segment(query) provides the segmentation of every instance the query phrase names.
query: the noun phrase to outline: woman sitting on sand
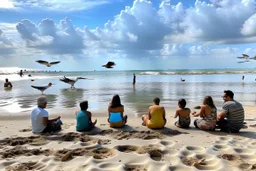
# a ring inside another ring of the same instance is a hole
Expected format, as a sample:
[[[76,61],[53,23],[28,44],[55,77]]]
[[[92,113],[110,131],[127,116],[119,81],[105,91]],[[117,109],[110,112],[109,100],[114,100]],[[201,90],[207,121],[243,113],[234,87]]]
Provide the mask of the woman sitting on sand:
[[[110,125],[110,127],[114,128],[118,128],[122,127],[126,124],[127,120],[127,115],[123,116],[124,108],[124,107],[121,103],[121,101],[119,95],[114,95],[111,102],[108,107],[108,112],[109,118],[108,116],[108,121]]]
[[[209,131],[211,130],[215,130],[216,123],[217,117],[217,110],[214,104],[213,100],[211,96],[207,96],[204,98],[203,105],[201,105],[201,109],[199,113],[193,112],[192,115],[196,117],[199,116],[203,119],[196,119],[194,122],[195,127],[200,129]]]
[[[143,115],[142,118],[143,122],[142,125],[152,129],[159,129],[164,128],[165,124],[166,124],[165,111],[164,107],[160,106],[160,99],[156,97],[153,101],[154,101],[155,104],[149,107],[149,110],[148,115]]]
[[[92,115],[90,111],[87,111],[88,107],[88,101],[84,101],[80,103],[80,106],[81,110],[77,112],[76,113],[76,130],[79,131],[90,131],[93,127],[94,129],[95,124],[97,123],[97,119],[96,118],[94,122],[91,121],[91,119]]]
[[[176,111],[175,117],[173,118],[177,118],[179,115],[179,120],[175,122],[175,126],[182,128],[188,128],[190,124],[190,114],[191,112],[189,108],[185,108],[186,104],[186,103],[185,99],[180,99],[178,102],[178,109]]]

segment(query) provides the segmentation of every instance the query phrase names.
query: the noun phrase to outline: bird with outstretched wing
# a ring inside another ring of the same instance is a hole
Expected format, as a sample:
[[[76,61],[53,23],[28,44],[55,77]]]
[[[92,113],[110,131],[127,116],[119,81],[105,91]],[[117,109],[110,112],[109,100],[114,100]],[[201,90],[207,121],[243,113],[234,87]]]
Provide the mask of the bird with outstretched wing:
[[[114,65],[116,65],[114,62],[110,61],[106,64],[102,65],[102,67],[109,68],[113,68]]]
[[[60,61],[48,62],[49,61],[40,60],[35,61],[38,62],[40,64],[46,65],[47,67],[51,67],[53,65],[60,63]]]
[[[71,88],[75,88],[74,85],[79,79],[88,79],[83,77],[78,77],[75,79],[70,79],[64,76],[64,77],[59,80],[63,82],[71,85]]]

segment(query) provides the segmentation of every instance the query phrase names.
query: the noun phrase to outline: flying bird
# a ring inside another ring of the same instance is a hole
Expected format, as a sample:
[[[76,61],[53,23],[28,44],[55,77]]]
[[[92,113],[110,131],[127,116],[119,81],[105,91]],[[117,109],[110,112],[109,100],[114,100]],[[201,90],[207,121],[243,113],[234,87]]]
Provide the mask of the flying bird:
[[[114,68],[112,67],[116,64],[114,62],[110,61],[106,64],[104,65],[102,65],[102,67],[109,68]]]
[[[74,80],[75,79],[70,79],[64,76],[61,80],[60,78],[60,81],[64,81],[63,82],[71,85],[71,88],[75,88],[74,85],[79,79],[86,79],[88,78],[78,77]]]
[[[37,89],[41,91],[43,95],[43,92],[47,89],[52,86],[52,83],[50,83],[46,86],[35,86],[31,85],[31,87]]]
[[[60,63],[60,61],[50,62],[42,60],[37,60],[36,62],[40,63],[41,64],[48,66],[46,67],[51,67],[52,65]]]
[[[241,54],[244,55],[236,58],[243,59],[248,59],[250,57],[246,54]]]

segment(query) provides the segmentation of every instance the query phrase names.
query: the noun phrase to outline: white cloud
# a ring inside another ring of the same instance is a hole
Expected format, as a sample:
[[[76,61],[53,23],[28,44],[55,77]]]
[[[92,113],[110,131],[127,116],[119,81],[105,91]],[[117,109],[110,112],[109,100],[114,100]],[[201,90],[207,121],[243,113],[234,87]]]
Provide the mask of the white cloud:
[[[90,0],[48,0],[30,0],[26,1],[22,0],[13,0],[14,5],[21,8],[32,7],[42,8],[42,9],[58,11],[78,11],[90,9],[95,7],[109,3],[111,2],[108,0],[96,0],[98,1]]]
[[[241,30],[241,33],[246,36],[256,36],[256,14],[252,15],[249,19],[246,20]]]
[[[63,19],[65,20],[61,20],[59,25],[54,24],[53,20],[48,19],[44,19],[41,23],[37,25],[28,20],[23,20],[17,24],[16,28],[19,33],[23,39],[24,40],[25,40],[28,47],[46,51],[51,54],[81,54],[84,47],[83,37],[80,33],[73,25],[71,21],[67,18]]]
[[[1,0],[0,6],[0,10],[2,8],[6,9],[5,8],[7,9],[12,8],[14,8],[14,6],[12,2],[12,0]]]

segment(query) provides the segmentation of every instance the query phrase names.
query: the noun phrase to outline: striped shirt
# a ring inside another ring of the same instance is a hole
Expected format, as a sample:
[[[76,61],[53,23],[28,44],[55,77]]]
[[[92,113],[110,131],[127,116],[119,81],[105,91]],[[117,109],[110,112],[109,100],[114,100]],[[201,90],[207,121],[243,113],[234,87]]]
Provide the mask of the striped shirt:
[[[223,111],[226,115],[227,120],[229,124],[230,130],[233,131],[239,131],[243,125],[244,119],[244,110],[242,104],[234,100],[230,101],[224,102],[222,107]]]

